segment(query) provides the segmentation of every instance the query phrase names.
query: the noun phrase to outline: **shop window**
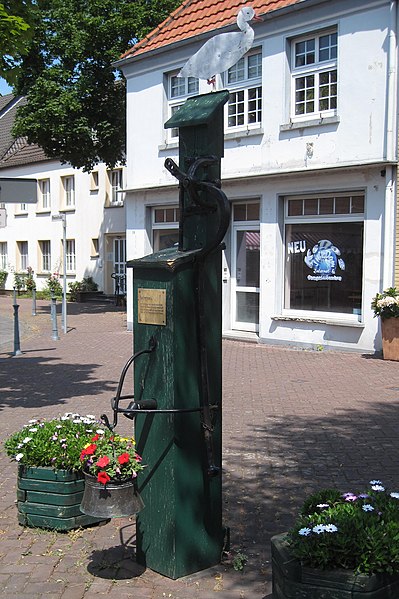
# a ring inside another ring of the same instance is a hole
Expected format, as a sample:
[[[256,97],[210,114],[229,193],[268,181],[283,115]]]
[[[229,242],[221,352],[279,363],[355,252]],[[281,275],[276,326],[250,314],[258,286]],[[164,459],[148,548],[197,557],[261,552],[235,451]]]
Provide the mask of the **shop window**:
[[[364,204],[364,196],[359,194],[351,195],[347,194],[333,197],[287,199],[286,204],[285,235],[285,309],[360,315],[362,303],[363,239],[364,224],[363,220]]]
[[[331,116],[335,114],[337,107],[337,61],[338,39],[337,30],[333,30],[294,39],[291,44],[292,54],[291,62],[292,66],[292,81],[293,89],[292,106],[292,117],[297,118],[313,116]]]

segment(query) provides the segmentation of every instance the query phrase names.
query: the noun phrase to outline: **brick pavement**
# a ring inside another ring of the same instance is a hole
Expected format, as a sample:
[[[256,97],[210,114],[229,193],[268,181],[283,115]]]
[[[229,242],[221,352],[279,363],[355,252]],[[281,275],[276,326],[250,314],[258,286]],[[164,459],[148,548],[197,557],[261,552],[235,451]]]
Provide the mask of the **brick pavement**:
[[[93,599],[98,597],[144,599],[212,599],[271,599],[270,536],[286,529],[292,522],[292,515],[308,492],[333,484],[350,491],[376,477],[399,491],[398,463],[399,435],[399,364],[360,354],[293,350],[225,340],[223,344],[224,417],[224,522],[231,528],[232,557],[239,549],[249,557],[243,572],[235,572],[229,560],[211,569],[174,582],[149,570],[143,571],[134,561],[134,520],[127,518],[117,519],[104,526],[63,533],[23,528],[17,525],[15,499],[16,468],[2,452],[0,531],[0,594],[8,599]],[[126,317],[119,308],[91,304],[69,305],[69,332],[57,341],[51,340],[51,324],[47,302],[38,302],[38,316],[30,316],[31,306],[29,300],[19,300],[23,334],[21,340],[22,356],[11,357],[12,344],[0,346],[1,410],[1,440],[36,415],[56,416],[66,411],[98,414],[109,411],[109,401],[115,392],[121,369],[131,352],[131,334],[126,331]],[[0,297],[0,316],[10,315],[11,299]]]

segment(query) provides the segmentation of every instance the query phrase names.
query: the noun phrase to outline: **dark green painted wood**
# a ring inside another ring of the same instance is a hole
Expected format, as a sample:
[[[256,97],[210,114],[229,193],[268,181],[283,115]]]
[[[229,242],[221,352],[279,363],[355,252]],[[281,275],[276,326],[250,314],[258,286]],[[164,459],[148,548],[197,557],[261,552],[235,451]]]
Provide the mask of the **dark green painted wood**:
[[[399,575],[375,575],[369,576],[362,574],[357,575],[350,571],[341,569],[325,571],[303,567],[299,561],[290,554],[288,546],[284,539],[286,535],[282,534],[273,537],[271,541],[272,553],[273,599],[399,599]]]
[[[146,506],[137,516],[137,560],[145,566],[174,579],[202,570],[220,562],[223,545],[221,472],[215,479],[207,475],[208,463],[203,431],[199,412],[181,414],[137,415],[135,429],[139,450],[147,467],[138,480],[139,491]],[[196,319],[196,265],[198,251],[214,239],[218,224],[214,213],[199,212],[186,191],[182,191],[181,200],[185,217],[180,224],[179,250],[172,249],[129,263],[134,272],[134,352],[148,348],[151,336],[157,339],[157,348],[153,353],[140,358],[134,363],[134,399],[157,399],[159,409],[198,408],[201,404],[201,377],[199,343]],[[189,99],[165,126],[179,128],[179,167],[186,173],[195,158],[213,155],[218,158],[214,164],[201,167],[195,174],[200,181],[213,181],[220,178],[220,162],[224,149],[223,124],[223,107],[230,95],[225,91]],[[210,403],[219,406],[212,433],[216,466],[221,466],[221,248],[206,258],[204,269],[206,344],[209,375]],[[166,327],[143,324],[137,322],[138,288],[166,290]],[[200,191],[202,201],[209,202],[204,192]]]
[[[101,522],[105,520],[87,516],[80,511],[80,505],[83,497],[84,481],[81,474],[61,470],[55,471],[43,468],[30,468],[18,467],[18,486],[17,490],[18,508],[18,522],[25,526],[40,527],[61,530],[69,530]]]

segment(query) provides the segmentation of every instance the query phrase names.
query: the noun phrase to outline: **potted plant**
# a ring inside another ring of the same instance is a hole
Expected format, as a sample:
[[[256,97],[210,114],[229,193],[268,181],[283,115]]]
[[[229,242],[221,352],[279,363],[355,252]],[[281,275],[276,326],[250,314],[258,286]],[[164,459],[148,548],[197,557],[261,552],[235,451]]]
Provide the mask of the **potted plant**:
[[[375,316],[381,317],[381,323],[383,350],[383,359],[399,361],[399,291],[394,287],[390,287],[381,293],[377,293],[373,299],[371,305]]]
[[[83,417],[78,414],[67,413],[63,416],[49,420],[39,419],[32,419],[18,431],[11,435],[5,442],[6,454],[18,463],[18,481],[17,490],[18,520],[21,525],[67,530],[98,522],[99,519],[84,515],[79,511],[84,489],[84,479],[82,471],[81,453],[94,434],[104,433],[103,429],[91,414]]]
[[[85,277],[80,281],[76,281],[68,283],[70,296],[71,301],[84,302],[90,299],[93,299],[102,294],[103,293],[98,291],[98,284],[94,281],[93,277],[89,276],[90,277]]]
[[[347,492],[343,494],[335,489],[326,489],[314,494],[305,502],[293,527],[289,532],[272,538],[273,599],[287,599],[293,597],[304,599],[313,599],[317,597],[330,597],[336,599],[397,599],[399,595],[399,492],[388,492],[379,480],[372,480],[366,492]]]
[[[102,432],[98,431],[91,439],[90,443],[85,446],[81,452],[80,458],[86,481],[85,490],[82,502],[81,509],[84,513],[100,517],[114,517],[129,516],[135,514],[143,507],[143,503],[136,489],[135,480],[143,469],[142,460],[135,450],[135,442],[133,438],[124,438],[108,430]]]

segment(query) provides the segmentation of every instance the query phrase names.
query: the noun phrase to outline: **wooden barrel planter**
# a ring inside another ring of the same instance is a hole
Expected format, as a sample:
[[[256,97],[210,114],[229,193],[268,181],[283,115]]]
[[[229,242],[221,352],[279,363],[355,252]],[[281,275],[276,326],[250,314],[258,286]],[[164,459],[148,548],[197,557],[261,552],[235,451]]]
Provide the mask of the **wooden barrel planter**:
[[[273,599],[399,599],[399,575],[375,574],[370,576],[363,574],[355,574],[351,571],[342,569],[330,570],[320,570],[302,566],[301,562],[290,554],[288,545],[285,541],[286,534],[282,534],[273,537],[271,541],[272,553]]]
[[[82,474],[64,470],[54,470],[50,468],[32,468],[19,465],[18,470],[17,502],[18,508],[18,523],[24,526],[52,529],[66,531],[106,521],[106,519],[86,515],[81,512],[80,507],[84,492],[84,479]]]

